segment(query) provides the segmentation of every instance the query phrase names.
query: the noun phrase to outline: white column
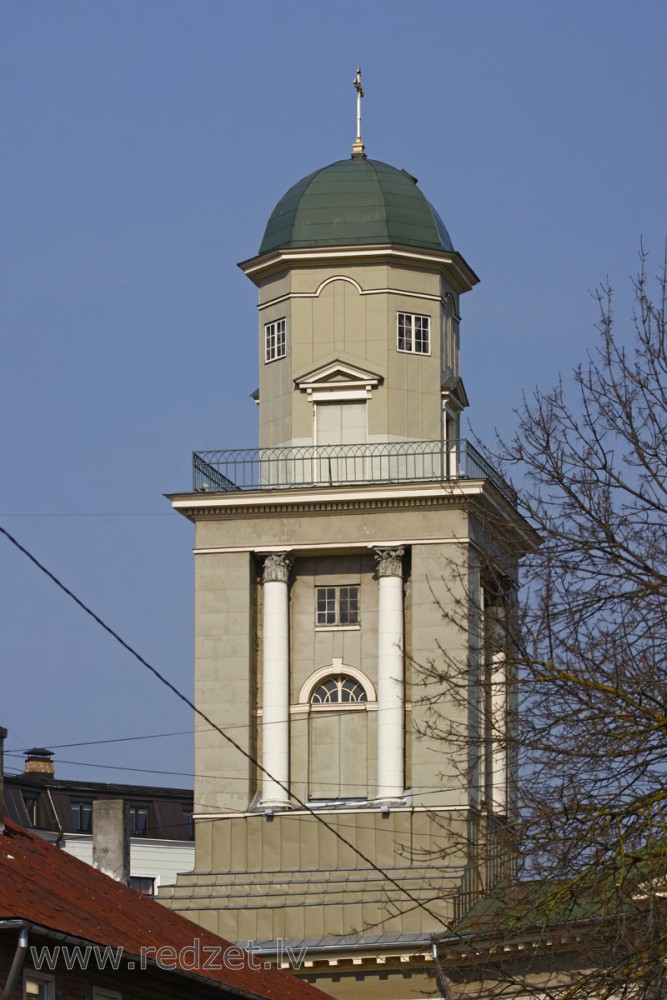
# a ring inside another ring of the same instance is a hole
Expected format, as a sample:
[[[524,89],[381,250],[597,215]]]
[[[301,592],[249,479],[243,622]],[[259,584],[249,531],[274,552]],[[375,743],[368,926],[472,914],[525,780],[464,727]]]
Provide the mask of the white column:
[[[494,813],[506,816],[508,807],[508,783],[507,678],[505,652],[498,652],[492,657],[491,703],[492,736],[491,765],[492,807]]]
[[[289,609],[288,578],[293,559],[288,553],[282,552],[267,556],[264,563],[263,584],[264,600],[263,623],[262,754],[262,764],[271,777],[263,773],[262,788],[262,805],[268,807],[285,807],[289,805],[289,694]]]
[[[377,799],[382,801],[399,800],[404,797],[405,775],[404,660],[404,618],[402,560],[404,549],[400,547],[389,549],[375,549],[379,590],[378,643],[378,756]]]
[[[505,651],[506,639],[505,609],[501,606],[494,606],[486,609],[486,639],[489,658],[490,688],[490,729],[489,766],[490,804],[494,813],[505,815],[508,810],[508,785],[509,777],[508,757],[509,753],[508,740],[510,735],[508,729],[508,683],[506,657]]]

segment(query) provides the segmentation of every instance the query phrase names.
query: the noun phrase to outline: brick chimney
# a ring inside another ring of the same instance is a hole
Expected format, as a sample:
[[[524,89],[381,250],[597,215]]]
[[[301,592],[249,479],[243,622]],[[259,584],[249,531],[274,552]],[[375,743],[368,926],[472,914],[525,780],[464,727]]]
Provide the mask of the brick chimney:
[[[25,751],[24,774],[37,775],[47,777],[54,777],[55,769],[52,759],[54,753],[45,748],[35,747]]]
[[[5,727],[0,726],[0,833],[4,832],[5,801],[4,796],[4,742],[8,732]]]
[[[129,807],[126,801],[114,799],[98,799],[93,802],[93,866],[103,873],[125,884],[129,884],[130,874],[130,838]]]

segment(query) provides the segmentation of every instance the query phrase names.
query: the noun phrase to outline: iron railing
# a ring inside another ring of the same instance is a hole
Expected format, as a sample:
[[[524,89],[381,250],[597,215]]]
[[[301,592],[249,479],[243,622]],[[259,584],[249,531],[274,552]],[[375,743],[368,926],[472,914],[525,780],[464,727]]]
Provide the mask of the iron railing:
[[[195,492],[226,492],[311,487],[481,479],[491,481],[510,502],[516,503],[516,495],[512,489],[474,447],[466,439],[452,442],[432,441],[409,441],[330,446],[306,446],[197,452],[193,453],[193,486]]]

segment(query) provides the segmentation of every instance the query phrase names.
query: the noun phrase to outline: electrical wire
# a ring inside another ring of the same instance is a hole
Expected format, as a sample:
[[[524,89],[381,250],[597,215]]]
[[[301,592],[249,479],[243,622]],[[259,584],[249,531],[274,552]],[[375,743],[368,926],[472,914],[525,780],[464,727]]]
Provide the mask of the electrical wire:
[[[66,744],[49,744],[49,749],[62,749],[86,746],[109,744],[169,737],[184,735],[193,735],[195,730],[136,736],[70,743]],[[31,748],[13,748],[4,750],[7,755],[15,755],[28,753]],[[208,730],[198,730],[204,732]]]
[[[199,708],[155,667],[151,664],[94,612],[12,535],[0,524],[0,532],[64,593],[69,597],[104,630],[176,696],[260,771],[286,793],[299,807],[303,809],[369,866],[376,871],[417,907],[425,912],[446,930],[453,931],[451,925],[396,880],[330,824],[320,815],[297,796],[285,785],[277,779],[254,757],[223,730],[205,713]]]

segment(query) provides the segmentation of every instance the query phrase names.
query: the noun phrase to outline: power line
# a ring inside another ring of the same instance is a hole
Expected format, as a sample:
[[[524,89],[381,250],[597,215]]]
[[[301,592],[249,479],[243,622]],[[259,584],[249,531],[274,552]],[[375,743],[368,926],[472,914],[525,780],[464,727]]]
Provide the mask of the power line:
[[[173,517],[172,513],[151,512],[135,513],[94,513],[22,513],[18,514],[4,513],[0,516],[4,518],[14,519],[53,518],[65,518],[69,519],[86,518],[133,518],[156,517],[160,518]]]
[[[194,730],[190,730],[183,731],[118,738],[87,741],[64,744],[49,744],[48,749],[63,749],[86,746],[101,745],[162,738],[184,735],[193,735]],[[8,755],[17,755],[20,753],[27,753],[31,748],[13,748],[4,752]],[[208,731],[206,730],[199,730],[202,732]],[[72,762],[63,762],[64,763],[74,763]]]
[[[4,527],[0,526],[0,532],[61,590],[68,596],[105,631],[110,635],[179,699],[249,761],[286,793],[299,807],[303,809],[355,854],[396,888],[414,904],[421,909],[448,931],[453,932],[453,928],[442,918],[415,896],[331,825],[315,810],[293,793],[289,788],[276,778],[254,757],[223,730],[205,713],[199,708],[155,667],[151,664],[94,612],[17,540]]]

